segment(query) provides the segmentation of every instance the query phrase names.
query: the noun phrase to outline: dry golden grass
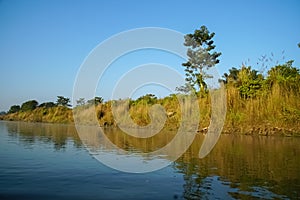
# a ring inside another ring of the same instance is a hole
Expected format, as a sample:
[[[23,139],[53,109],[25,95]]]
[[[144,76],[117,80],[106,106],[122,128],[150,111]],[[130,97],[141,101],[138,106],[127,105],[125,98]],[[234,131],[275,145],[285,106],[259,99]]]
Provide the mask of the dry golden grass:
[[[274,85],[269,93],[258,96],[254,98],[250,98],[246,99],[241,97],[238,88],[233,86],[227,85],[226,89],[227,101],[227,112],[223,132],[230,133],[257,134],[269,135],[279,133],[286,135],[299,135],[300,131],[300,91],[292,92],[285,88],[283,88],[278,85]],[[143,102],[136,102],[127,107],[122,104],[118,105],[118,101],[110,101],[100,104],[95,107],[90,105],[81,106],[71,109],[61,106],[49,108],[38,108],[32,111],[8,114],[2,117],[3,120],[12,120],[36,122],[65,123],[73,123],[73,112],[78,118],[76,122],[89,125],[95,122],[103,126],[109,126],[116,125],[114,113],[119,116],[119,122],[130,124],[129,120],[140,126],[145,126],[151,123],[151,119],[149,115],[150,110],[153,105],[148,105]],[[182,119],[182,109],[178,99],[175,95],[171,95],[162,99],[158,99],[155,103],[160,105],[164,108],[166,117],[165,129],[170,130],[178,129]],[[198,103],[200,110],[199,130],[209,126],[211,117],[211,98],[209,94],[198,98]],[[154,119],[161,120],[159,116],[154,115]],[[130,116],[125,117],[126,108]],[[112,104],[115,109],[115,113],[112,112]],[[186,104],[188,109],[191,105]],[[196,118],[199,116],[191,116]]]

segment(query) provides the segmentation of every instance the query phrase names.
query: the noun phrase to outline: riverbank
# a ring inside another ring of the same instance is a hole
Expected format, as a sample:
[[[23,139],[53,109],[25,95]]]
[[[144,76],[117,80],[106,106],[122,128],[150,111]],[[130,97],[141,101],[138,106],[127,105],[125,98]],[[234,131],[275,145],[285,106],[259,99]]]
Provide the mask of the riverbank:
[[[31,111],[21,111],[4,115],[0,116],[0,120],[13,121],[35,122],[56,123],[72,123],[74,122],[72,113],[72,109],[66,107],[60,106],[56,106],[58,107],[44,108],[46,107],[38,108],[37,108]]]
[[[62,96],[57,96],[57,102],[47,102],[40,104],[35,100],[30,100],[20,105],[13,105],[6,115],[0,115],[0,119],[12,121],[44,122],[53,123],[77,123],[87,125],[98,124],[101,126],[117,126],[116,123],[131,127],[140,126],[146,126],[150,124],[161,125],[164,121],[164,128],[171,130],[175,130],[179,128],[182,122],[187,128],[199,124],[199,133],[205,134],[210,124],[212,116],[212,108],[213,106],[214,121],[220,121],[224,133],[253,135],[255,134],[268,136],[273,135],[296,136],[300,136],[300,70],[292,66],[293,62],[292,60],[281,65],[277,65],[271,68],[264,74],[244,65],[240,69],[234,68],[230,69],[228,73],[224,73],[223,80],[219,80],[221,88],[210,90],[203,88],[196,90],[189,90],[191,88],[179,87],[179,94],[172,94],[163,98],[158,98],[153,94],[147,94],[135,100],[131,99],[126,99],[112,100],[104,102],[102,97],[96,97],[87,101],[83,98],[76,100],[77,104],[73,109],[69,108],[70,99]],[[190,95],[192,91],[196,91],[193,100]],[[223,111],[226,113],[224,124],[222,115]],[[196,107],[199,107],[199,113],[193,112]],[[213,97],[220,96],[217,98],[210,98]],[[224,109],[226,104],[226,112]]]
[[[73,112],[79,115],[82,121],[77,121],[77,123],[88,125],[92,125],[95,112],[92,110],[95,109],[98,122],[100,126],[107,127],[115,127],[117,126],[112,113],[111,107],[113,102],[109,101],[98,105],[94,108],[93,106],[80,106],[73,109],[61,106],[49,108],[37,108],[32,111],[12,113],[0,116],[0,120],[13,121],[35,122],[50,123],[54,123],[73,124],[74,122]],[[251,115],[241,115],[245,116],[239,120],[233,121],[233,117],[232,108],[228,107],[226,117],[222,132],[224,134],[258,135],[265,136],[300,136],[300,131],[299,120],[291,121],[284,120],[280,121],[279,120],[273,121],[267,118],[259,122],[255,120],[252,121],[245,117]],[[180,124],[179,124],[181,117],[180,108],[178,102],[174,103],[175,99],[169,98],[160,99],[155,102],[161,105],[165,108],[167,114],[164,129],[175,131],[179,128]],[[151,122],[150,118],[148,114],[151,105],[137,103],[130,105],[129,112],[133,122],[141,126],[145,126]],[[198,134],[206,134],[209,126],[210,119],[209,96],[199,99],[199,106],[202,112],[200,120]]]

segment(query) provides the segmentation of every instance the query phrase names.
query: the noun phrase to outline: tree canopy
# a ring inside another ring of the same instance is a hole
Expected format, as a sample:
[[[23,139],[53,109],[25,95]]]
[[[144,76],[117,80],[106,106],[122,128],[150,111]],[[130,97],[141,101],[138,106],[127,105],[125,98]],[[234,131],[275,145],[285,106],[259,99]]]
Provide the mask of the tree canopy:
[[[57,100],[56,104],[59,106],[62,106],[67,107],[72,106],[68,103],[70,103],[70,99],[62,96],[57,96]]]
[[[103,103],[104,99],[101,97],[94,97],[94,98],[87,101],[87,104],[94,104],[96,106],[99,104]]]
[[[187,34],[185,37],[185,41],[184,45],[188,47],[187,54],[188,58],[187,62],[182,64],[185,68],[187,85],[176,89],[180,91],[182,90],[186,91],[190,86],[196,90],[197,88],[201,90],[205,90],[207,86],[204,79],[212,77],[205,71],[212,67],[220,61],[218,59],[221,54],[220,52],[213,51],[215,47],[213,39],[215,33],[210,33],[206,26],[201,26],[200,29],[196,29],[193,34]]]
[[[31,111],[35,109],[36,109],[36,108],[38,104],[39,103],[35,100],[30,100],[26,102],[21,105],[21,111]]]
[[[54,107],[57,105],[55,103],[51,102],[45,102],[41,104],[37,107],[41,107],[48,108]]]
[[[19,112],[21,108],[20,107],[19,105],[15,105],[11,106],[8,112],[8,114]]]

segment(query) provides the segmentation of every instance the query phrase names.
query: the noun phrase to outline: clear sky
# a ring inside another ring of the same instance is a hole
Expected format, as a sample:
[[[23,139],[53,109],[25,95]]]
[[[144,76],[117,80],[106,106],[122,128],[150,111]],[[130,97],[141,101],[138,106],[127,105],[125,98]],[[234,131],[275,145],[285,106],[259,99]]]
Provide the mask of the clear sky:
[[[56,96],[61,95],[71,98],[75,78],[81,64],[92,49],[101,42],[117,33],[135,28],[150,27],[159,27],[172,29],[184,33],[191,33],[202,25],[206,25],[210,31],[217,33],[214,39],[218,51],[222,51],[221,62],[217,66],[222,73],[226,72],[230,67],[238,67],[244,62],[255,67],[258,60],[262,55],[274,53],[274,58],[281,62],[291,60],[295,60],[294,66],[300,67],[300,49],[296,46],[300,41],[300,1],[296,0],[281,1],[277,0],[221,1],[207,1],[197,0],[193,1],[157,0],[148,1],[136,0],[85,1],[75,0],[38,0],[34,1],[10,0],[0,0],[0,75],[1,79],[0,90],[0,111],[7,111],[11,105],[20,104],[31,99],[36,99],[40,103],[47,101],[56,101]],[[152,61],[158,62],[162,55],[149,51],[154,60],[145,60],[145,63]],[[167,54],[165,59],[170,59],[170,63],[178,62],[176,67],[180,67],[181,61]],[[97,96],[102,96],[107,100],[110,96],[103,91]],[[129,63],[120,63],[121,67]],[[284,60],[282,53],[284,49]]]

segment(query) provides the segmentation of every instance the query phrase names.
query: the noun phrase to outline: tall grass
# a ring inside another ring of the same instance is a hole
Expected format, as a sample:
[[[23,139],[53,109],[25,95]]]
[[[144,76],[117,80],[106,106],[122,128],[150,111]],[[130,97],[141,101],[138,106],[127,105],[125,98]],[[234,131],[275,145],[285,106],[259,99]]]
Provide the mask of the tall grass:
[[[237,131],[247,133],[256,132],[265,134],[277,132],[287,133],[290,132],[300,132],[300,108],[299,93],[293,92],[282,87],[278,84],[274,84],[268,93],[252,98],[246,99],[241,97],[237,88],[231,85],[227,85],[227,101],[228,107],[225,126],[225,130],[230,131]]]
[[[9,114],[8,114],[2,118],[5,120],[21,121],[34,122],[39,122],[60,123],[69,123],[73,122],[73,119],[72,110],[68,108],[61,106],[56,106],[58,107],[46,108],[37,108],[32,111],[20,111],[15,113]]]
[[[238,88],[233,85],[226,85],[227,109],[226,118],[223,130],[226,133],[261,134],[267,135],[279,132],[286,135],[290,135],[300,133],[300,93],[295,90],[293,92],[287,87],[283,87],[279,84],[274,84],[267,94],[265,93],[254,98],[245,98],[240,95]],[[60,106],[49,108],[37,108],[33,111],[12,113],[3,116],[3,120],[14,120],[36,122],[65,123],[73,123],[73,113],[77,113],[80,119],[76,121],[90,126],[95,118],[100,126],[108,126],[117,125],[115,115],[117,114],[121,123],[125,124],[129,124],[133,123],[139,126],[146,126],[151,123],[150,111],[152,106],[142,101],[133,103],[129,103],[129,106],[125,107],[117,101],[110,101],[100,104],[95,107],[86,105],[74,108],[72,114],[72,109]],[[183,118],[183,112],[189,111],[192,105],[186,103],[182,104],[180,102],[184,95],[172,95],[158,100],[154,103],[160,105],[164,108],[166,119],[164,126],[165,130],[177,130],[183,123],[188,126],[192,126],[188,121],[181,121],[189,118]],[[200,114],[199,122],[199,130],[203,130],[210,125],[212,108],[211,99],[211,93],[207,94],[196,99],[199,106]],[[163,123],[163,117],[153,114],[152,119],[158,123]],[[194,119],[199,117],[191,115],[189,119]],[[115,113],[112,112],[112,106],[115,106]],[[125,116],[127,108],[127,116]]]

